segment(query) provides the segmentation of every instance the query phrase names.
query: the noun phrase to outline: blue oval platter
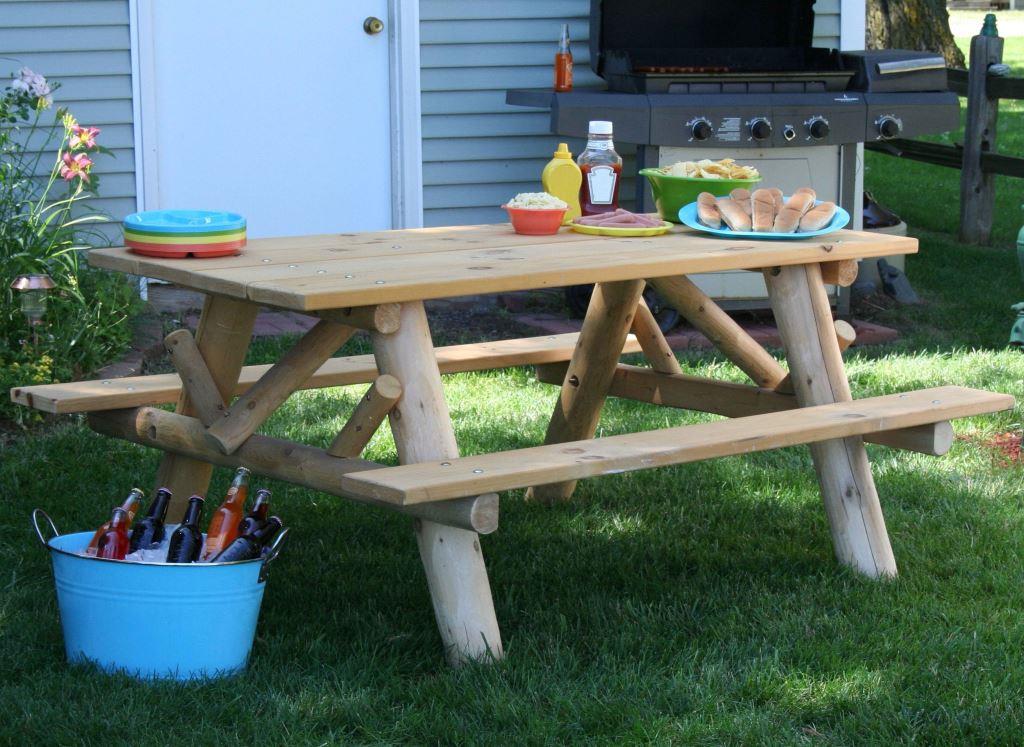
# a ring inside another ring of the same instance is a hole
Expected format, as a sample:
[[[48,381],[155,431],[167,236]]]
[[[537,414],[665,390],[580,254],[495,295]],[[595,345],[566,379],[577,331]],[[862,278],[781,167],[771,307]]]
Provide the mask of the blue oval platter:
[[[751,239],[788,240],[816,237],[829,234],[844,228],[850,221],[850,214],[845,210],[838,206],[831,222],[823,228],[815,231],[787,233],[740,231],[735,231],[725,228],[714,229],[703,224],[697,218],[697,202],[692,202],[682,207],[679,212],[679,218],[682,223],[691,228],[710,234],[731,238]],[[821,204],[822,200],[816,200],[815,205]]]

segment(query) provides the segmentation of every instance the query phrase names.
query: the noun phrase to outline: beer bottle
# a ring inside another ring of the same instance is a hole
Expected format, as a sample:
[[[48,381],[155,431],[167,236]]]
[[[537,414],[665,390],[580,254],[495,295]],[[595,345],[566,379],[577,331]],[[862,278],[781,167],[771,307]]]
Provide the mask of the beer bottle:
[[[204,500],[202,496],[193,495],[189,501],[183,521],[172,533],[170,538],[166,562],[171,563],[190,563],[197,560],[202,549],[203,539],[198,526],[203,510]]]
[[[165,537],[165,519],[172,493],[168,488],[159,488],[147,514],[138,524],[133,526],[130,535],[130,553],[140,549],[149,549],[161,543]]]
[[[268,514],[271,491],[264,488],[259,488],[256,493],[254,505],[250,513],[245,516],[238,525],[237,536],[244,536],[250,534],[261,526],[266,523]]]
[[[111,519],[106,523],[108,527],[99,538],[96,554],[97,557],[119,560],[123,560],[128,553],[130,541],[127,530],[128,522],[127,512],[121,507],[113,508]]]
[[[264,525],[248,535],[238,537],[227,547],[213,559],[213,563],[222,563],[254,559],[260,556],[262,550],[273,538],[282,527],[282,522],[277,516],[271,516]]]
[[[144,495],[142,490],[134,487],[120,506],[126,512],[126,521],[125,526],[126,530],[130,525],[140,505]],[[85,555],[96,556],[100,538],[110,527],[110,521],[107,521],[98,528],[91,539],[85,551]]]
[[[247,497],[250,471],[242,466],[237,471],[222,503],[213,514],[207,532],[206,544],[201,557],[201,561],[208,561],[230,544],[238,535],[238,526],[244,515],[245,504]]]

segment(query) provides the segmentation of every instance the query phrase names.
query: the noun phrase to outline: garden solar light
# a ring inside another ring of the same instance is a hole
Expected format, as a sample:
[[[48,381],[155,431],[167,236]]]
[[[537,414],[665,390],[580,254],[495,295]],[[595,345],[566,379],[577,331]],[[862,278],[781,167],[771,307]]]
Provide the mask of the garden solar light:
[[[34,327],[40,325],[46,310],[48,292],[55,287],[54,281],[46,274],[40,275],[19,275],[11,284],[10,288],[19,293],[21,308],[30,326]]]

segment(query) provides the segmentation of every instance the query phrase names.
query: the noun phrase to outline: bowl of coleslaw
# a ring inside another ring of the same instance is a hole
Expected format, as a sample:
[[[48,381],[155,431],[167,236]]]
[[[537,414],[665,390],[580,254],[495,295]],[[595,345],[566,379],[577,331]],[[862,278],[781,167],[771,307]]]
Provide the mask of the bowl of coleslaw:
[[[552,235],[557,233],[562,224],[568,205],[562,200],[546,192],[520,193],[501,207],[508,213],[514,232],[525,235]]]

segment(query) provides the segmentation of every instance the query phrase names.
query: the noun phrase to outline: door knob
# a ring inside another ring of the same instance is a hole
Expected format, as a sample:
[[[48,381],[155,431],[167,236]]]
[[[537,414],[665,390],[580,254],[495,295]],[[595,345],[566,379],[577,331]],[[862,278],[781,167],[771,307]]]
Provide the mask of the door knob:
[[[375,35],[380,33],[384,28],[384,24],[382,20],[376,17],[370,16],[365,19],[363,25],[364,32],[370,35]]]

